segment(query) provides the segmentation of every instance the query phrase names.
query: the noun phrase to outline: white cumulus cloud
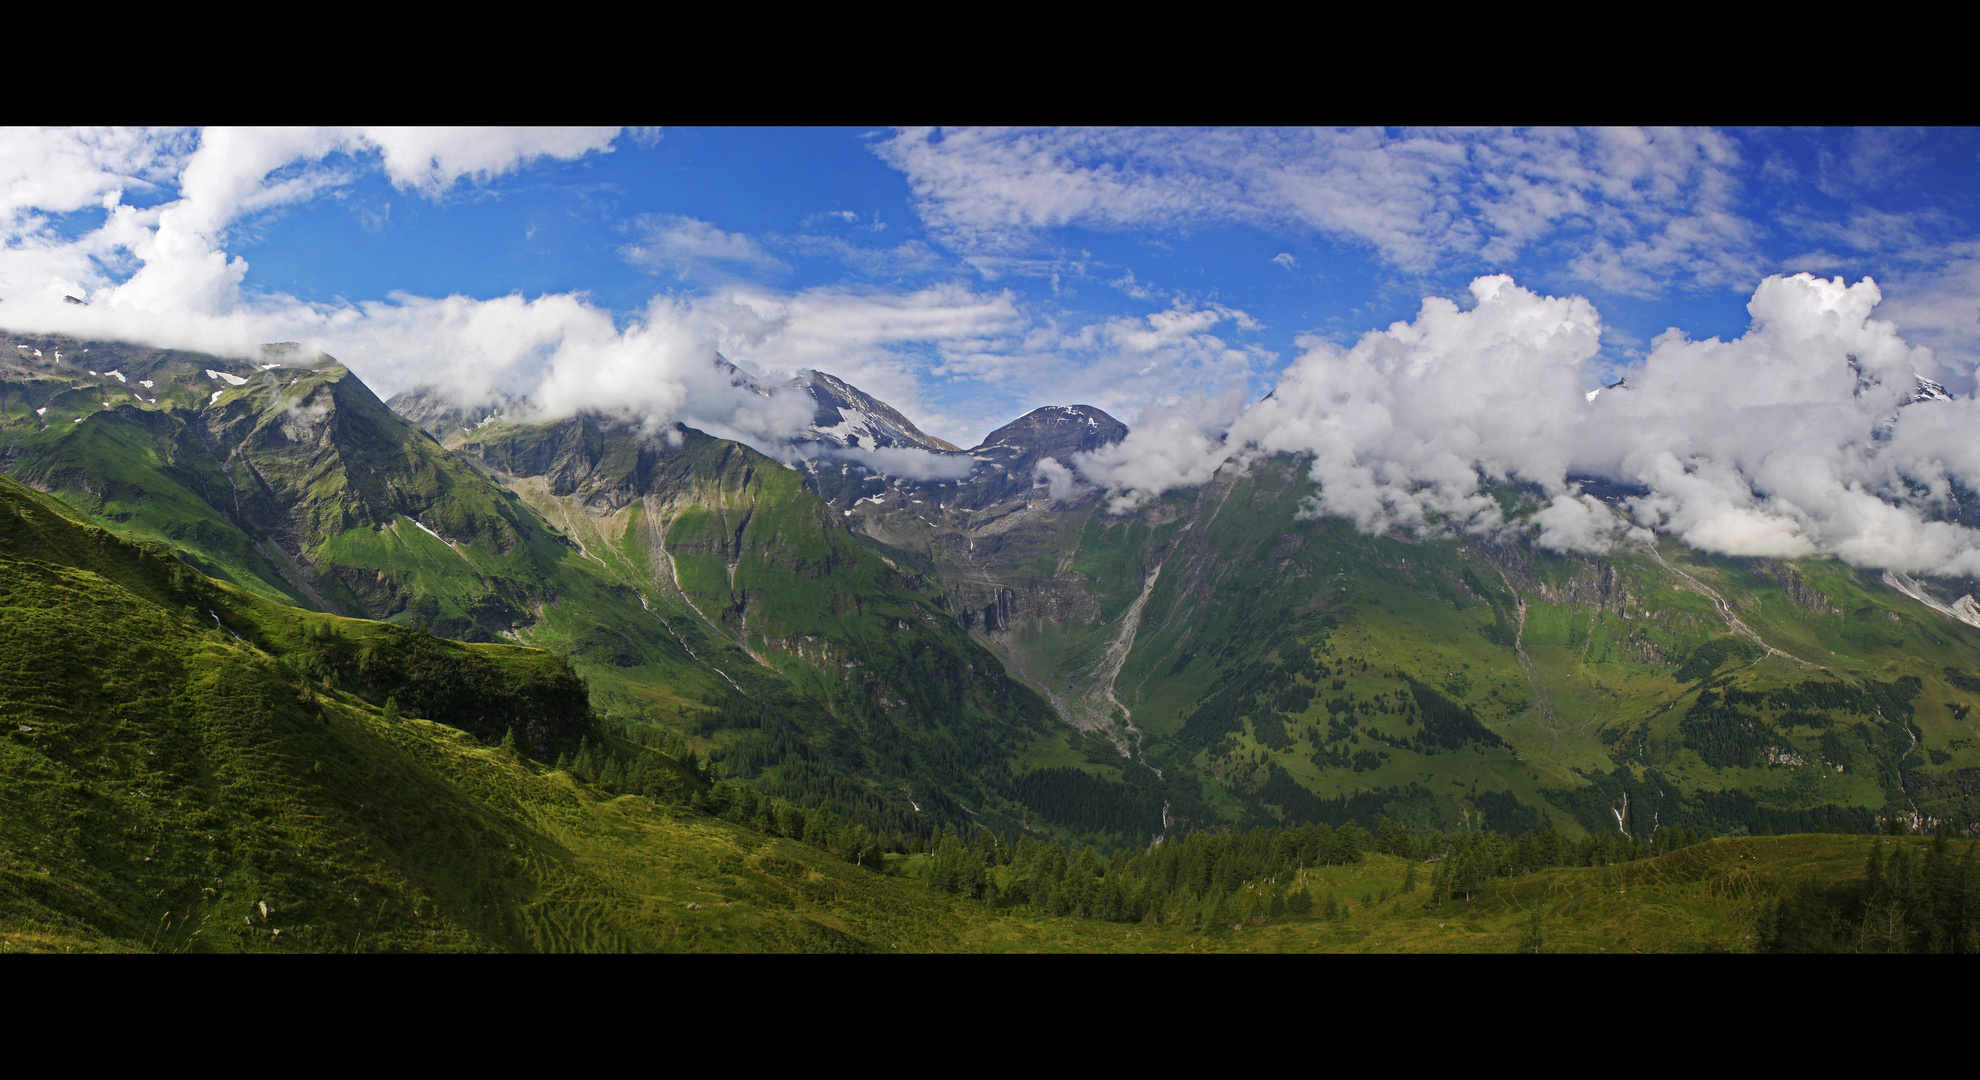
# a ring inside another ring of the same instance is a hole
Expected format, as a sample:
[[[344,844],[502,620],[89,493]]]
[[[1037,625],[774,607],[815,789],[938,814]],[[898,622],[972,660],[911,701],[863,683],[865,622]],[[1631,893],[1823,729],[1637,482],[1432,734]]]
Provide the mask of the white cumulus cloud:
[[[1932,351],[1906,343],[1893,322],[1874,317],[1881,292],[1869,279],[1851,285],[1804,274],[1763,280],[1748,306],[1752,325],[1739,339],[1694,341],[1675,329],[1661,336],[1622,386],[1589,399],[1582,389],[1603,328],[1597,310],[1585,299],[1542,296],[1497,275],[1474,281],[1469,311],[1442,297],[1426,300],[1416,319],[1372,332],[1345,348],[1318,341],[1289,366],[1272,394],[1227,420],[1210,408],[1153,416],[1117,445],[1076,459],[1081,473],[1113,491],[1116,506],[1130,507],[1168,488],[1200,484],[1227,461],[1275,451],[1308,455],[1318,491],[1310,513],[1345,517],[1366,531],[1491,533],[1530,528],[1544,546],[1594,552],[1657,530],[1706,550],[1735,555],[1837,556],[1854,565],[1947,575],[1980,573],[1980,533],[1939,518],[1980,474],[1980,445],[1971,438],[1980,410],[1973,398],[1905,405],[1918,375],[1939,376]],[[1536,487],[1544,505],[1530,522],[1509,522],[1489,486],[1503,480]],[[1626,518],[1576,489],[1576,476],[1598,478],[1648,491],[1625,503]]]

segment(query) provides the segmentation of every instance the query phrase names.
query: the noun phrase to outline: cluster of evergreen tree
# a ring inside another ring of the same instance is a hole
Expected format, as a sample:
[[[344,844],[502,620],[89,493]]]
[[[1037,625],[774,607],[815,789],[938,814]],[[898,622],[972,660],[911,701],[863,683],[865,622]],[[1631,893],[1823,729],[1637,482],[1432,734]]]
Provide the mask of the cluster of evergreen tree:
[[[1017,782],[1008,765],[1036,734],[1019,726],[980,724],[953,710],[945,714],[907,712],[897,716],[878,706],[874,692],[832,696],[837,715],[797,696],[766,703],[731,694],[700,715],[691,729],[700,736],[727,733],[726,746],[714,752],[725,775],[751,780],[759,791],[805,806],[828,804],[875,832],[932,835],[932,828],[914,819],[967,820],[943,792],[980,805],[994,795],[1009,797]],[[888,787],[921,793],[922,812],[911,811],[901,799],[890,804],[873,795],[869,780],[886,781]]]
[[[753,785],[723,778],[716,761],[701,758],[680,735],[651,727],[609,724],[612,734],[597,743],[583,737],[574,752],[559,755],[554,767],[608,793],[640,795],[698,810],[757,831],[802,842],[857,865],[883,872],[885,853],[913,854],[928,850],[932,836],[874,829],[856,818],[863,807],[854,799],[838,805],[841,811],[851,806],[856,813],[851,819],[826,802],[806,808],[791,801],[760,793]],[[506,739],[503,746],[515,749]]]
[[[1569,866],[1604,866],[1650,858],[1701,842],[1701,837],[1684,828],[1661,828],[1651,840],[1609,832],[1588,834],[1578,841],[1570,841],[1552,828],[1526,831],[1515,838],[1503,833],[1474,831],[1430,839],[1427,860],[1436,863],[1431,879],[1433,903],[1449,899],[1471,899],[1489,878],[1514,878],[1546,868]],[[1412,846],[1411,854],[1424,849]]]
[[[712,762],[702,763],[678,735],[667,735],[662,747],[652,747],[653,753],[626,752],[612,746],[610,739],[594,744],[588,736],[581,739],[574,753],[559,754],[554,767],[614,794],[637,794],[666,801],[694,805],[703,799],[709,786],[720,778]]]
[[[1041,816],[1085,834],[1112,834],[1139,838],[1147,836],[1161,821],[1161,796],[1153,789],[1104,780],[1073,766],[1036,769],[1019,778],[1014,793],[1018,800]]]
[[[1699,842],[1700,837],[1683,829],[1662,829],[1652,841],[1605,832],[1571,841],[1552,829],[1530,831],[1517,837],[1485,831],[1413,836],[1406,826],[1383,819],[1373,835],[1352,822],[1336,828],[1321,824],[1290,828],[1264,827],[1241,832],[1195,832],[1182,839],[1104,858],[1090,846],[1077,852],[1026,836],[1014,842],[985,829],[970,843],[948,827],[931,844],[925,879],[935,888],[1003,907],[1026,907],[1052,915],[1209,928],[1288,917],[1347,918],[1353,898],[1314,894],[1304,872],[1313,866],[1359,864],[1370,850],[1409,859],[1403,892],[1416,890],[1419,867],[1428,867],[1433,904],[1471,898],[1487,878],[1516,876],[1556,866],[1597,866],[1654,857]],[[1364,909],[1389,897],[1371,893],[1358,898]]]
[[[980,831],[974,843],[965,843],[952,828],[946,828],[933,844],[925,879],[938,890],[980,899],[996,907],[1025,907],[1048,914],[1127,922],[1148,921],[1217,928],[1234,922],[1311,914],[1317,904],[1301,879],[1305,867],[1362,862],[1370,841],[1366,831],[1350,823],[1337,830],[1324,824],[1291,829],[1265,828],[1239,833],[1196,832],[1177,843],[1159,843],[1140,851],[1123,850],[1106,859],[1090,846],[1076,852],[1026,835],[1014,842],[989,830]],[[1343,910],[1337,899],[1329,898],[1336,912]]]
[[[1309,706],[1319,684],[1333,678],[1336,690],[1345,685],[1338,680],[1353,664],[1366,671],[1366,661],[1335,658],[1323,635],[1339,624],[1331,615],[1295,614],[1284,608],[1260,608],[1231,628],[1215,660],[1222,667],[1217,679],[1189,716],[1177,736],[1178,743],[1191,750],[1211,745],[1228,734],[1241,731],[1248,716],[1261,740],[1276,750],[1285,744],[1284,715],[1298,715]],[[1196,654],[1190,652],[1170,672],[1177,675]],[[1302,643],[1302,639],[1323,638],[1317,646]],[[1235,660],[1245,655],[1278,658]]]
[[[1980,864],[1975,861],[1980,841],[1968,841],[1958,853],[1950,826],[1941,826],[1928,844],[1896,840],[1887,854],[1883,840],[1874,843],[1862,877],[1826,888],[1809,880],[1774,901],[1762,921],[1762,943],[1765,951],[1780,953],[1868,952],[1873,953],[1980,953]]]
[[[347,636],[319,621],[304,622],[300,648],[261,643],[305,680],[341,688],[371,701],[389,701],[395,716],[400,712],[451,726],[490,741],[512,731],[524,745],[545,747],[591,734],[596,721],[586,683],[559,657],[537,665],[498,664],[470,648],[427,632],[421,627],[376,626],[365,637]],[[314,712],[315,691],[305,684],[298,691],[298,699]]]
[[[1814,679],[1769,691],[1753,691],[1724,685],[1724,677],[1704,686],[1678,726],[1685,742],[1714,767],[1756,767],[1769,747],[1792,745],[1780,728],[1798,726],[1822,729],[1820,752],[1828,762],[1856,773],[1871,763],[1889,773],[1886,789],[1897,794],[1896,757],[1910,747],[1909,722],[1924,684],[1910,674],[1887,682]],[[1834,714],[1860,716],[1870,723],[1851,725],[1847,733],[1834,729]],[[1780,713],[1770,721],[1767,710]],[[1717,642],[1700,647],[1695,656]]]

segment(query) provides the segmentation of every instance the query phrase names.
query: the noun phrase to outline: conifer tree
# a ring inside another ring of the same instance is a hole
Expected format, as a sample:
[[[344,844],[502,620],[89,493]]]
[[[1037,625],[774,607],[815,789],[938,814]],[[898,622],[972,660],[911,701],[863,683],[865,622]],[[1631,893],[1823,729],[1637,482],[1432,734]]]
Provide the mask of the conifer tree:
[[[1072,903],[1070,897],[1070,890],[1066,882],[1060,881],[1051,886],[1046,900],[1045,907],[1048,914],[1055,916],[1062,916],[1067,914],[1071,911]]]
[[[758,795],[750,789],[746,787],[739,790],[731,805],[731,812],[736,820],[746,823],[752,823],[756,818],[759,807]]]
[[[1976,862],[1976,848],[1980,848],[1980,840],[1968,842],[1958,870],[1957,883],[1956,920],[1954,928],[1956,952],[1969,955],[1980,954],[1980,862]]]
[[[1958,934],[1957,864],[1953,855],[1951,826],[1941,823],[1927,848],[1921,875],[1925,895],[1923,916],[1927,937],[1925,943],[1930,953],[1951,953]]]
[[[395,696],[389,695],[383,707],[382,714],[383,720],[389,723],[394,723],[400,721],[400,709]]]
[[[1450,865],[1448,885],[1452,897],[1462,894],[1465,900],[1471,900],[1482,882],[1484,867],[1482,846],[1477,841],[1477,834],[1467,834],[1447,860]]]
[[[1240,896],[1234,920],[1239,923],[1251,923],[1257,921],[1260,914],[1259,907],[1260,898],[1258,892],[1254,890],[1247,890]]]
[[[823,849],[828,846],[832,835],[836,828],[836,822],[830,810],[821,806],[812,811],[803,827],[802,840],[805,844]],[[954,832],[949,832],[944,838],[952,837]]]
[[[498,748],[513,755],[518,753],[513,727],[506,728]]]
[[[1230,921],[1229,904],[1227,896],[1220,890],[1216,890],[1214,897],[1210,903],[1206,920],[1208,929],[1213,932],[1225,929]]]
[[[1541,909],[1535,907],[1520,939],[1517,951],[1521,953],[1529,953],[1538,954],[1542,952],[1545,944],[1544,929]]]

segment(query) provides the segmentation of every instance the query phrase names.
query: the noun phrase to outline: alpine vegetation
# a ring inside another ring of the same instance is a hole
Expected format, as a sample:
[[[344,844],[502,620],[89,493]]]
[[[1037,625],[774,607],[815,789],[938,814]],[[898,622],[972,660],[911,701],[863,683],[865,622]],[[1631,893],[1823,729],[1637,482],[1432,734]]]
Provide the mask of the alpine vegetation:
[[[1980,505],[1970,132],[841,130],[0,131],[0,952],[959,951],[1980,952]]]

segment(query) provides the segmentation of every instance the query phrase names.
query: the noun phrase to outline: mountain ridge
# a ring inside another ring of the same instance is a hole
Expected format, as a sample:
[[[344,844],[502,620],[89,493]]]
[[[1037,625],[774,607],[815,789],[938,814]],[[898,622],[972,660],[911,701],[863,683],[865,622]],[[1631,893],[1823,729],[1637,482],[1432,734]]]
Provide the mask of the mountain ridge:
[[[674,728],[769,792],[842,792],[888,822],[932,812],[973,827],[1068,829],[1023,801],[1071,766],[1095,778],[1097,797],[1156,809],[1138,833],[1093,839],[1142,843],[1170,828],[1383,815],[1429,829],[1455,828],[1482,812],[1578,830],[1734,829],[1762,821],[1980,820],[1968,681],[1980,686],[1980,649],[1943,582],[1904,588],[1819,560],[1780,562],[1712,557],[1669,542],[1597,556],[1561,556],[1512,533],[1501,539],[1371,536],[1310,513],[1315,491],[1302,458],[1271,456],[1227,464],[1212,480],[1118,514],[1067,465],[1125,436],[1127,427],[1091,406],[1046,406],[1003,426],[970,451],[880,448],[952,463],[952,471],[904,475],[882,457],[798,456],[797,468],[682,426],[651,433],[612,418],[488,412],[432,438],[382,408],[342,369],[281,370],[182,357],[151,405],[104,406],[107,376],[0,380],[7,468],[49,482],[116,527],[153,531],[168,500],[257,480],[300,528],[357,522],[337,543],[295,553],[346,577],[355,561],[386,586],[448,602],[437,615],[566,651],[613,717]],[[181,431],[228,434],[191,472],[166,460]],[[306,603],[304,592],[238,542],[237,573]],[[1535,491],[1509,482],[1490,489],[1509,521],[1530,520],[1540,507]],[[303,449],[327,431],[345,432],[353,460],[308,458]],[[355,559],[383,539],[420,557],[380,567]],[[98,480],[149,476],[145,499],[117,497]],[[65,430],[33,410],[44,400],[87,413]],[[741,721],[760,706],[784,717],[765,729]],[[393,399],[433,420],[437,397]],[[135,462],[147,453],[169,468],[144,474]],[[426,618],[408,602],[392,618]]]

